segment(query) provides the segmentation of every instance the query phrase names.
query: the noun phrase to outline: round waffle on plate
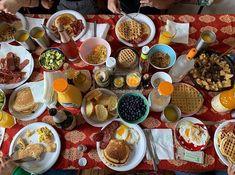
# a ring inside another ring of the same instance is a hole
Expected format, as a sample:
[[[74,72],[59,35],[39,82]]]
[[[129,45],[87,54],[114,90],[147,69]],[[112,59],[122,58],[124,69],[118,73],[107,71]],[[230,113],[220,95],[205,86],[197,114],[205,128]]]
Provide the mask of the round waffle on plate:
[[[232,162],[234,165],[235,161],[235,137],[225,137],[221,142],[220,148],[221,152],[225,157],[226,155],[230,162]]]
[[[115,32],[119,41],[120,41],[124,44],[131,47],[141,47],[148,44],[150,42],[151,42],[155,35],[156,31],[155,25],[154,24],[152,20],[147,16],[143,14],[139,13],[129,13],[131,14],[127,14],[135,19],[136,20],[133,20],[126,16],[125,15],[120,18],[117,23],[115,27]]]
[[[221,124],[219,126],[216,130],[214,136],[214,146],[217,154],[222,161],[222,162],[228,166],[230,163],[235,164],[235,119],[231,119],[233,120],[229,120],[225,121]]]
[[[180,108],[182,113],[187,116],[187,115],[191,115],[196,113],[199,111],[203,104],[204,100],[202,94],[196,89],[192,86],[188,84],[184,83],[178,83],[174,85],[174,91],[171,97],[172,97],[171,103],[179,107]]]
[[[127,48],[120,50],[120,52],[118,53],[117,60],[119,65],[124,68],[130,68],[135,66],[137,62],[137,54],[133,50],[129,48]]]

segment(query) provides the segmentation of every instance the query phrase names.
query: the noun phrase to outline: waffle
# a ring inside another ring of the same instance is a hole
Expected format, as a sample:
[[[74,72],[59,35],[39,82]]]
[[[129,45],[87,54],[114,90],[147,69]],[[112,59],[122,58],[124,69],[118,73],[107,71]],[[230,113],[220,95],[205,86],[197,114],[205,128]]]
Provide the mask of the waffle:
[[[221,153],[229,159],[227,160],[229,160],[233,163],[235,163],[235,138],[233,137],[227,137],[223,138],[221,142],[220,149]]]
[[[234,137],[235,139],[235,135],[231,132],[227,132],[229,133],[223,132],[221,129],[218,135],[218,139],[217,137],[218,141],[218,145],[220,145],[222,141],[225,137]]]
[[[179,83],[181,84],[177,84],[174,88],[174,91],[172,95],[172,101],[171,103],[179,107],[180,108],[182,113],[187,114],[192,114],[198,112],[202,106],[204,101],[202,96],[200,92],[196,89],[190,85],[183,83]]]
[[[137,44],[145,40],[149,36],[150,30],[149,26],[147,24],[134,21],[135,20],[128,20],[121,22],[117,27],[117,32],[120,37],[128,42],[135,44]]]
[[[137,61],[137,56],[135,52],[131,49],[124,49],[119,52],[117,60],[118,60],[118,64],[122,67],[127,68],[129,68],[135,65]]]

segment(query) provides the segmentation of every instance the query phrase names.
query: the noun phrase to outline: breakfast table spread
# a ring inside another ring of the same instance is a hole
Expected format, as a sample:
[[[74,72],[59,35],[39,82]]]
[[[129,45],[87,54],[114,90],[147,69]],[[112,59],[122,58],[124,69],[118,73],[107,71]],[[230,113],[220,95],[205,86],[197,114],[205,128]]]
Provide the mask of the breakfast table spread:
[[[224,52],[231,46],[235,38],[235,15],[229,15],[225,14],[221,15],[189,15],[149,15],[156,27],[156,34],[153,39],[148,45],[150,47],[158,42],[158,37],[161,30],[167,20],[184,23],[186,22],[190,23],[189,36],[189,42],[187,45],[183,44],[171,43],[170,46],[174,49],[178,56],[195,45],[199,37],[201,32],[207,29],[216,33],[217,39],[215,43],[210,48],[215,51],[220,52]],[[103,169],[107,168],[102,162],[99,157],[96,150],[96,144],[93,140],[93,136],[101,129],[92,126],[85,122],[80,113],[80,109],[70,109],[70,111],[77,116],[78,122],[79,123],[76,129],[69,131],[62,130],[57,128],[56,130],[59,134],[61,141],[61,152],[56,164],[51,168],[56,169],[88,169],[92,168]],[[214,133],[219,124],[215,123],[214,125],[208,125],[207,127],[211,138],[207,147],[204,151],[205,153],[205,162],[202,164],[191,163],[183,160],[161,160],[158,166],[160,170],[173,170],[193,172],[227,169],[220,160],[216,153],[213,143],[213,139]],[[210,103],[212,98],[219,93],[213,92],[209,92],[199,89],[204,98],[203,106],[198,113],[192,116],[203,121],[212,121],[216,122],[231,119],[231,115],[229,112],[225,113],[218,113],[213,110]],[[88,15],[84,18],[89,22],[106,23],[110,24],[110,28],[107,35],[106,39],[110,44],[112,51],[112,55],[115,56],[115,51],[125,46],[120,42],[119,42],[115,33],[115,25],[121,16],[117,15]],[[36,122],[44,122],[49,124],[55,126],[51,116],[49,115],[47,110],[39,117],[29,121],[22,121],[18,120],[15,126],[6,130],[3,143],[1,149],[1,154],[8,155],[11,142],[14,136],[20,129],[29,124]],[[165,123],[160,120],[160,113],[150,112],[148,116],[144,122],[140,123],[141,128],[169,128],[174,129],[175,125],[174,123]],[[38,81],[43,79],[43,70],[40,66],[37,53],[33,53],[34,62],[34,69],[29,81],[30,82]],[[142,162],[134,169],[146,171],[152,170],[152,162],[144,158]],[[83,166],[78,165],[78,159],[84,156],[87,160],[87,164]],[[82,144],[87,146],[87,151],[78,153],[77,147]],[[43,18],[47,20],[51,15],[29,15],[35,18]],[[187,75],[182,81],[195,86]],[[174,137],[174,149],[176,150],[179,144]],[[90,66],[86,66],[86,69],[91,70],[94,68]],[[74,67],[79,69],[79,65],[74,64]],[[78,46],[80,46],[81,42],[77,41]],[[154,73],[153,68],[150,73]],[[8,111],[7,107],[5,107],[5,111]]]

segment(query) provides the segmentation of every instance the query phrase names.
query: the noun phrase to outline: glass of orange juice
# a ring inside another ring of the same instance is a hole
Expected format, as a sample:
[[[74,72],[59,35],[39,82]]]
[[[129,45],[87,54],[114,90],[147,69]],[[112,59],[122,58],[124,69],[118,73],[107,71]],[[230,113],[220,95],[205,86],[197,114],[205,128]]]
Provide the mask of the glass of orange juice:
[[[160,33],[159,39],[158,43],[160,44],[164,44],[169,45],[176,34],[176,29],[174,28],[169,28],[165,26]]]
[[[0,111],[0,127],[6,128],[10,128],[16,124],[16,121],[14,117],[8,113],[1,110]]]

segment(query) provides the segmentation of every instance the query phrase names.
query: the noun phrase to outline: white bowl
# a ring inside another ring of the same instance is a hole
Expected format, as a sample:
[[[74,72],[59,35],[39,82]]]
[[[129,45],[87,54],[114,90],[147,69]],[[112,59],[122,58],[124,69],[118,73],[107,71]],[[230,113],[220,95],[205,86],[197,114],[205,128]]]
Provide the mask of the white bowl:
[[[168,73],[162,72],[157,72],[153,74],[151,78],[151,84],[153,88],[157,88],[157,87],[154,82],[156,79],[160,78],[164,80],[165,81],[172,83],[172,79],[170,75]]]
[[[101,65],[105,63],[108,57],[109,58],[111,54],[111,48],[109,43],[104,39],[96,37],[92,37],[84,41],[81,45],[79,49],[79,53],[80,57],[86,64],[90,65],[97,66]],[[107,57],[104,61],[98,64],[93,64],[88,62],[87,59],[88,56],[93,50],[97,45],[104,45],[106,47],[107,51]]]

